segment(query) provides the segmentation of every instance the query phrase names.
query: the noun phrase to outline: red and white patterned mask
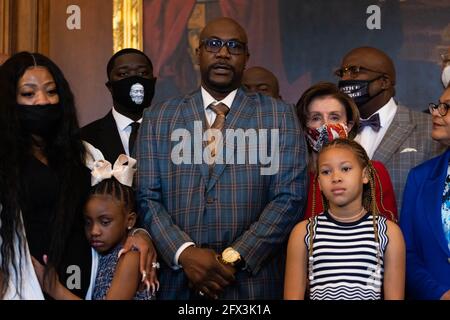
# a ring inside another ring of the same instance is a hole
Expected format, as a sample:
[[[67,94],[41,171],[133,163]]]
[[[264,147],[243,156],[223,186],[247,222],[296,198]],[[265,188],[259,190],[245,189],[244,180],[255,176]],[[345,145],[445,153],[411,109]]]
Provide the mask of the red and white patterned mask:
[[[320,127],[316,128],[307,128],[306,133],[307,138],[308,142],[314,151],[319,152],[324,145],[338,138],[348,138],[348,128],[346,124],[342,123],[335,124],[325,124]]]

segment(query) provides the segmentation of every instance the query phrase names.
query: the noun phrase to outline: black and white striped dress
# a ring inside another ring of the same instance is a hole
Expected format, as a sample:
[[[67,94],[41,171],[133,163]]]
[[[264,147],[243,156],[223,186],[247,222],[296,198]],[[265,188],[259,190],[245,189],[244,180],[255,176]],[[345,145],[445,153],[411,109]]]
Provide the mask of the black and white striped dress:
[[[315,300],[374,300],[382,298],[382,286],[384,271],[384,253],[388,243],[386,219],[381,216],[377,217],[380,246],[380,256],[381,264],[377,271],[377,250],[372,219],[372,215],[368,213],[358,221],[347,223],[336,221],[326,212],[313,218],[314,230],[313,255],[308,274],[309,279],[310,299]],[[305,238],[306,247],[309,251],[310,227],[310,221],[307,226],[307,232]]]

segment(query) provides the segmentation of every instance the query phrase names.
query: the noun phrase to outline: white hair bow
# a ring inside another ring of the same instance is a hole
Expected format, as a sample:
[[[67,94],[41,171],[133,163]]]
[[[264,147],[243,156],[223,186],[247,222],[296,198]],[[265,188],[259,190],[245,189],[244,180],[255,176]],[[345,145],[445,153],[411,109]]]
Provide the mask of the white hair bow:
[[[91,185],[93,186],[106,179],[114,177],[123,185],[132,186],[133,176],[136,170],[136,160],[122,153],[115,162],[113,168],[109,161],[103,159],[87,163],[87,167],[91,169]]]

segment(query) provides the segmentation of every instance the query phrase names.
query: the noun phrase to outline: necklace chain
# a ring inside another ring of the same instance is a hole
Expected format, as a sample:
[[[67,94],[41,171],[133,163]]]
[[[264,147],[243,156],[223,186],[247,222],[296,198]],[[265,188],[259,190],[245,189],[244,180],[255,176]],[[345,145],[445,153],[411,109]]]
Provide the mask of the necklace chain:
[[[345,222],[352,221],[356,220],[365,214],[365,209],[363,206],[360,211],[356,214],[350,217],[344,217],[346,218],[339,217],[332,213],[330,209],[328,209],[328,212],[330,216],[334,219],[338,221]]]

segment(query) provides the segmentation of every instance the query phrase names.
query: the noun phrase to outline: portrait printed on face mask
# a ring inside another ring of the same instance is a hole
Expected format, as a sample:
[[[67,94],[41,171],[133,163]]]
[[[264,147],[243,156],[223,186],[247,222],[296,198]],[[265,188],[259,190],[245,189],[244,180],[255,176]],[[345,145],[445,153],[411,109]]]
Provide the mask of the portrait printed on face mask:
[[[317,128],[307,128],[306,133],[307,139],[309,144],[314,151],[318,152],[322,149],[324,145],[338,138],[348,138],[348,128],[346,124],[342,123],[338,123],[334,124],[325,124]]]
[[[126,110],[128,113],[135,114],[142,113],[143,109],[150,105],[154,95],[156,78],[149,79],[137,76],[130,77],[115,81],[110,81],[106,84],[111,88],[113,100]]]
[[[136,83],[132,85],[130,89],[130,96],[132,100],[135,104],[140,105],[143,103],[144,99],[145,93],[143,85],[139,83]]]

